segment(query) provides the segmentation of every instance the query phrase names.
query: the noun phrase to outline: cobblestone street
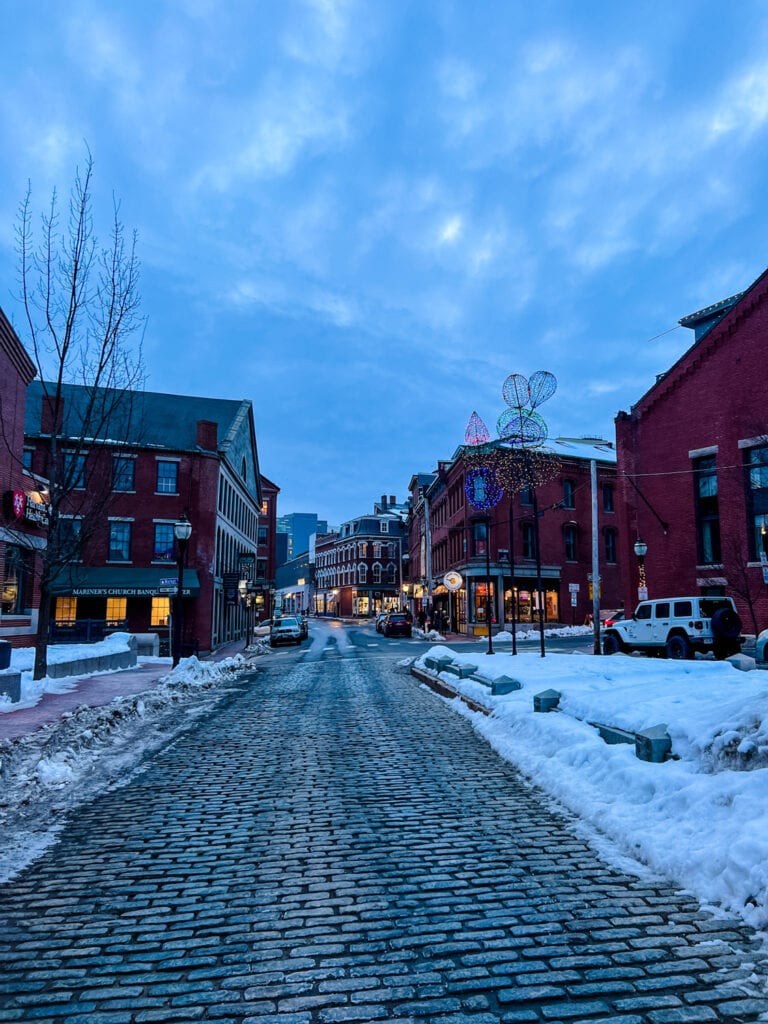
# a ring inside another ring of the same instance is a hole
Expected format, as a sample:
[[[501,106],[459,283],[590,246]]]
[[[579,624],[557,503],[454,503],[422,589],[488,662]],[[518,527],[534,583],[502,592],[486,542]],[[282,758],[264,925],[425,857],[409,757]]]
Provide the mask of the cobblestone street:
[[[235,697],[159,752],[134,779],[80,809],[45,856],[0,890],[0,1021],[84,1024],[214,1021],[224,1024],[329,1024],[386,1020],[457,1024],[514,1024],[518,1022],[644,1024],[757,1021],[768,1009],[764,993],[766,954],[742,923],[705,912],[685,893],[610,869],[574,830],[570,821],[476,736],[470,725],[390,659],[368,656],[309,663],[273,662],[247,679]]]

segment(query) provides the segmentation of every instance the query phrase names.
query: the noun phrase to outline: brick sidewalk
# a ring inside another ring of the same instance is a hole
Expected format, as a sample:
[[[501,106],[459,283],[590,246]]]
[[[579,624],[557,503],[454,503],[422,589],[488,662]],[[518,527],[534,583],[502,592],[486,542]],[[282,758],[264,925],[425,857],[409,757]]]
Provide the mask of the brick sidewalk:
[[[100,707],[120,698],[147,691],[157,686],[172,670],[170,659],[140,663],[133,668],[107,673],[57,680],[57,684],[71,687],[64,692],[45,692],[34,707],[21,707],[0,713],[0,741],[16,739],[60,719],[63,715],[81,706]],[[204,660],[220,661],[243,651],[243,641],[239,640],[221,647]]]

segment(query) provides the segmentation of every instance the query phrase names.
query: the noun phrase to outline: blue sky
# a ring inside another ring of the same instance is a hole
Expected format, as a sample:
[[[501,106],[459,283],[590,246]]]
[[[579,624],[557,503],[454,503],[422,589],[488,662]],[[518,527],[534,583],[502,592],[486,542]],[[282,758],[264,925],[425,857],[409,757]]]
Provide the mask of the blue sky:
[[[45,208],[54,184],[65,194],[88,145],[94,157],[96,210],[107,226],[114,191],[126,226],[138,229],[148,389],[253,400],[262,471],[282,488],[279,512],[313,511],[335,523],[365,512],[383,493],[404,497],[410,476],[453,454],[474,408],[491,427],[504,407],[500,389],[507,374],[548,370],[559,378],[559,390],[542,410],[552,434],[613,436],[613,416],[631,405],[694,340],[677,319],[747,287],[768,265],[768,7],[762,2],[516,2],[512,0],[296,0],[99,3],[6,2],[0,49],[0,303],[25,338],[16,293],[15,222],[29,180],[36,211]]]

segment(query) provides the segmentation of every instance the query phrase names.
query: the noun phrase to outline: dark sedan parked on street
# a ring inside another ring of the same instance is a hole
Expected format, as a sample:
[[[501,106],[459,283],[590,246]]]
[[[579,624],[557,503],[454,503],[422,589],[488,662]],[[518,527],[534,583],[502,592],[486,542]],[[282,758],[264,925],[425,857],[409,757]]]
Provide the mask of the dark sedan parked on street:
[[[382,626],[381,631],[385,637],[405,637],[410,638],[412,635],[412,623],[410,618],[404,612],[389,612]]]

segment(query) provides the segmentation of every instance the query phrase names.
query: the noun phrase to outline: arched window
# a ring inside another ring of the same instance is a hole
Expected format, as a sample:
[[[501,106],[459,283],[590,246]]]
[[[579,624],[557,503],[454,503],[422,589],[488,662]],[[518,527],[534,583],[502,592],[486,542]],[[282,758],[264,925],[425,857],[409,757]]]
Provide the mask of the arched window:
[[[604,534],[605,540],[605,560],[609,563],[616,563],[617,559],[616,529],[609,528],[605,530]]]
[[[396,571],[396,565],[391,562],[387,566],[387,582],[393,584],[397,582]]]
[[[610,483],[604,483],[602,488],[603,502],[603,511],[607,513],[613,513],[615,510],[614,495],[614,486]]]
[[[531,560],[535,558],[535,544],[534,527],[532,523],[522,523],[522,546],[524,559]]]
[[[563,507],[570,509],[575,508],[575,493],[574,482],[567,479],[563,481],[563,500],[562,498]]]
[[[566,561],[576,561],[578,548],[577,544],[578,536],[578,529],[576,525],[570,523],[565,525],[563,532],[564,538],[565,557]]]
[[[358,584],[365,584],[367,581],[367,566],[363,563],[358,564]]]
[[[381,564],[377,562],[373,565],[372,570],[372,577],[374,583],[380,583],[382,574],[382,568]]]

